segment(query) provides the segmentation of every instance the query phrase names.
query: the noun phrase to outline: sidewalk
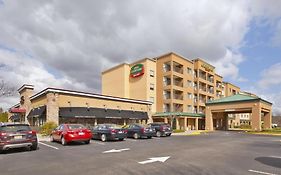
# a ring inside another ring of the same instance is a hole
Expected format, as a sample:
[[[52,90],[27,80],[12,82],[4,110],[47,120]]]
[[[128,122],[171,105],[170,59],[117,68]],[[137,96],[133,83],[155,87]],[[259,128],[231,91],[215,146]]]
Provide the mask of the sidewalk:
[[[42,135],[37,133],[38,142],[39,141],[48,141],[49,142],[50,141],[50,137],[48,136],[42,136]]]
[[[172,133],[172,135],[177,136],[182,136],[187,135],[185,136],[190,135],[200,135],[202,133],[206,133],[209,131],[203,130],[191,130],[187,131],[178,133]]]

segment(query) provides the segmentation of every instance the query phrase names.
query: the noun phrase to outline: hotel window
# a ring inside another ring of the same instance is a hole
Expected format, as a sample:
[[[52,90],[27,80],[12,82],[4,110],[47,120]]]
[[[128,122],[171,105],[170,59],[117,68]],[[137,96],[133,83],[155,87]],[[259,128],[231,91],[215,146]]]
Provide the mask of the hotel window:
[[[190,93],[187,94],[188,99],[192,99],[192,94]]]
[[[154,70],[150,70],[150,77],[154,77]]]
[[[187,68],[187,72],[188,74],[192,74],[192,69],[191,68]]]
[[[150,83],[150,90],[154,90],[154,84],[152,83]]]
[[[187,107],[188,112],[192,112],[192,107],[193,106],[189,105]]]
[[[187,86],[190,87],[192,87],[192,81],[188,80],[187,82]]]
[[[153,104],[154,102],[154,97],[150,97],[150,100]]]

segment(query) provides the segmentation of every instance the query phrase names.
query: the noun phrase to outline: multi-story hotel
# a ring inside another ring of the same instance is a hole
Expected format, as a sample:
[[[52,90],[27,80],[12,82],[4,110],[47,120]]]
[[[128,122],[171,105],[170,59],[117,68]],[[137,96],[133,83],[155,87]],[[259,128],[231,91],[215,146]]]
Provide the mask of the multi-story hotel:
[[[170,116],[178,116],[175,121],[175,127],[179,129],[203,129],[205,121],[204,117],[205,109],[205,103],[215,99],[236,94],[240,92],[240,88],[228,82],[223,82],[223,77],[217,74],[215,70],[215,67],[201,59],[190,60],[175,53],[169,53],[152,59],[146,58],[130,64],[126,63],[119,65],[102,72],[102,94],[129,98],[133,98],[150,101],[153,103],[151,111],[153,121],[161,121],[170,122],[174,119]]]
[[[243,117],[248,114],[253,130],[262,130],[262,121],[263,119],[265,128],[271,128],[271,103],[256,96],[249,94],[240,94],[240,88],[230,83],[223,81],[223,77],[217,74],[214,66],[200,59],[190,60],[174,53],[169,53],[152,59],[145,58],[130,64],[126,63],[121,64],[102,72],[102,95],[86,92],[76,91],[57,88],[47,88],[38,93],[33,94],[33,85],[23,85],[18,91],[20,95],[20,103],[14,106],[10,110],[10,120],[31,123],[29,124],[39,126],[48,121],[52,121],[58,124],[63,123],[80,123],[94,125],[101,123],[109,123],[124,124],[138,122],[138,123],[163,122],[170,123],[174,129],[187,130],[208,129],[206,130],[221,129],[226,129],[240,123],[237,119],[238,114]]]

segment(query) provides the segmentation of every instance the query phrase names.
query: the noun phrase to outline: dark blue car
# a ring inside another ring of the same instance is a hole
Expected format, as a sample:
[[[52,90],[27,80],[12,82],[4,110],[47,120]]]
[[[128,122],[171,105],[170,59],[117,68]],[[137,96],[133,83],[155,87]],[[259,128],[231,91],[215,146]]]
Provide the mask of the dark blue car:
[[[98,139],[104,142],[110,140],[119,140],[121,141],[125,139],[127,135],[127,131],[120,126],[115,124],[98,124],[92,128],[92,131],[93,139]]]
[[[155,136],[155,130],[151,127],[138,124],[130,124],[123,127],[123,128],[127,130],[127,137],[131,137],[135,139],[137,139],[145,137],[150,139],[154,134]]]

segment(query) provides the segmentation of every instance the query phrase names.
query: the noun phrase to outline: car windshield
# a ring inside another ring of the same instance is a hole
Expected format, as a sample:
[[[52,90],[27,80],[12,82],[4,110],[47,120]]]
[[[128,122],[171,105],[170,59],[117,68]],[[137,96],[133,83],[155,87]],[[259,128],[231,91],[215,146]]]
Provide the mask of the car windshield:
[[[71,124],[73,125],[68,125],[68,128],[71,129],[83,129],[86,127],[80,124]]]
[[[28,131],[32,130],[31,129],[28,125],[4,125],[6,126],[2,126],[0,127],[0,131],[13,132]]]

